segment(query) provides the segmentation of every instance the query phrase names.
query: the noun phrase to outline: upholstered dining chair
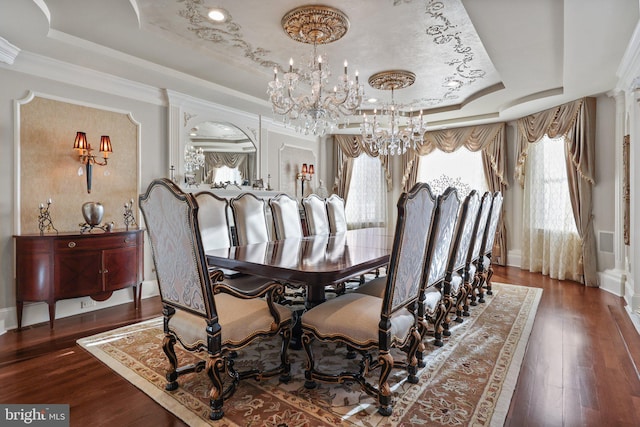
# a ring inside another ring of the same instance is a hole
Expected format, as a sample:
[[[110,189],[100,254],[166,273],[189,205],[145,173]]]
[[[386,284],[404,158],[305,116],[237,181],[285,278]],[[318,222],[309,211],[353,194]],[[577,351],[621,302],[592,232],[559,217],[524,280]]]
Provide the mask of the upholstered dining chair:
[[[258,197],[251,193],[243,193],[229,201],[233,216],[237,240],[237,244],[241,246],[257,243],[262,243],[270,240],[269,232],[269,228],[266,217],[265,206],[265,200]]]
[[[481,249],[482,241],[489,219],[489,215],[493,197],[492,193],[487,191],[482,197],[479,214],[474,229],[474,235],[463,273],[465,279],[465,283],[467,298],[464,302],[463,307],[463,316],[469,316],[469,305],[473,306],[477,305],[476,298],[477,286],[479,282],[479,278],[476,265],[481,255]]]
[[[303,237],[303,232],[298,202],[287,194],[281,193],[270,199],[268,203],[271,210],[274,229],[275,239],[280,240],[293,237]],[[287,282],[286,292],[286,299],[280,302],[286,304],[292,304],[299,299],[304,297],[306,290],[303,283]],[[282,250],[284,246],[290,245],[286,243],[278,246],[278,250]],[[297,257],[298,251],[287,255]]]
[[[474,229],[478,216],[480,205],[480,198],[476,190],[472,190],[464,199],[460,208],[453,239],[451,245],[443,289],[443,298],[446,309],[446,313],[443,324],[445,335],[449,335],[450,316],[455,313],[455,322],[463,322],[463,305],[467,295],[467,289],[464,285],[464,270],[474,234]]]
[[[331,194],[325,201],[329,224],[330,233],[339,233],[347,231],[347,220],[345,210],[345,203],[343,199],[335,194]]]
[[[330,234],[329,220],[328,218],[324,200],[320,198],[317,194],[312,194],[302,199],[302,203],[304,211],[308,233],[309,235]]]
[[[211,388],[209,392],[210,418],[216,421],[224,416],[223,403],[234,394],[240,379],[251,378],[258,380],[280,375],[282,381],[288,381],[290,371],[287,350],[291,337],[292,311],[275,303],[274,299],[283,293],[283,285],[277,282],[270,282],[261,288],[248,292],[237,289],[224,282],[224,275],[220,272],[209,274],[198,224],[198,204],[194,195],[183,192],[169,179],[158,179],[151,182],[145,193],[140,195],[139,203],[149,238],[163,309],[165,335],[162,346],[169,363],[165,390],[172,391],[179,387],[178,379],[181,375],[205,371],[211,382]],[[282,339],[282,345],[277,365],[269,369],[251,369],[237,371],[233,365],[236,352],[258,339],[272,339],[278,336]],[[206,353],[206,357],[194,364],[180,366],[175,349],[176,342],[188,352]]]
[[[392,413],[391,391],[388,381],[392,368],[402,366],[408,370],[408,382],[417,383],[417,361],[415,355],[421,340],[418,323],[417,306],[423,281],[424,267],[429,231],[435,202],[427,184],[416,184],[409,193],[403,193],[398,202],[398,215],[385,289],[382,298],[361,293],[348,293],[329,300],[310,309],[302,314],[303,343],[307,356],[307,366],[305,372],[305,388],[315,388],[317,381],[333,383],[352,381],[359,383],[365,392],[377,399],[378,413],[387,416]],[[315,341],[343,344],[362,355],[359,372],[328,373],[320,370],[322,358],[314,356],[312,348]],[[366,380],[367,374],[373,369],[380,369],[377,387]],[[406,352],[406,362],[396,361],[391,352],[394,347]],[[377,353],[375,360],[371,353]]]
[[[272,213],[272,217],[274,225],[274,230],[275,238],[279,240],[289,237],[303,237],[303,232],[298,202],[287,194],[281,193],[270,199],[268,203]]]
[[[485,302],[484,297],[484,288],[488,295],[492,295],[491,282],[491,278],[493,274],[493,269],[491,263],[491,259],[494,245],[495,237],[502,212],[503,196],[500,191],[494,193],[489,217],[489,221],[483,237],[481,248],[481,256],[477,263],[478,272],[480,280],[478,287],[478,301],[481,303]]]
[[[434,218],[429,237],[429,245],[427,249],[427,260],[423,286],[423,292],[420,297],[419,311],[420,327],[420,333],[424,340],[428,332],[428,322],[433,325],[434,346],[443,346],[443,323],[446,313],[446,306],[444,305],[442,289],[446,274],[447,261],[460,206],[460,201],[454,188],[450,187],[437,197]],[[353,292],[382,297],[385,290],[386,275],[367,282]],[[423,367],[423,346],[420,346],[417,353],[418,363]]]
[[[438,198],[438,218],[434,225],[435,229],[432,235],[433,245],[429,267],[424,285],[424,294],[421,298],[423,302],[420,308],[424,311],[420,318],[424,322],[429,321],[433,326],[434,346],[443,346],[444,324],[447,308],[444,302],[444,285],[451,246],[460,208],[460,200],[454,187],[448,187]],[[418,360],[422,363],[423,355],[419,353]],[[426,326],[422,330],[422,336],[426,336]]]
[[[227,199],[219,197],[213,193],[208,191],[204,191],[194,194],[198,204],[198,220],[199,228],[204,250],[208,250],[228,247],[232,246],[231,232],[228,219],[228,208],[229,204]],[[248,290],[257,288],[264,285],[266,279],[259,277],[241,273],[231,270],[209,265],[209,270],[213,271],[220,270],[225,274],[225,282],[237,288]]]

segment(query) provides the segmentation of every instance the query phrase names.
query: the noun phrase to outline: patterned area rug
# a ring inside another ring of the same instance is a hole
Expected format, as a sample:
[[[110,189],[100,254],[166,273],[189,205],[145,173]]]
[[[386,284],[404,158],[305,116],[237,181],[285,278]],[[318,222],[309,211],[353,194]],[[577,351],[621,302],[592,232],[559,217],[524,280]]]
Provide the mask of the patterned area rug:
[[[426,367],[419,371],[420,382],[414,385],[406,382],[404,372],[397,369],[390,380],[394,395],[394,410],[391,417],[377,415],[374,399],[363,393],[357,384],[329,385],[320,383],[315,390],[304,389],[305,351],[290,351],[293,379],[287,384],[280,384],[277,378],[262,382],[242,381],[234,396],[224,404],[225,417],[219,422],[210,422],[208,403],[209,382],[204,372],[190,374],[179,378],[179,389],[170,393],[164,390],[167,361],[161,347],[163,336],[161,318],[151,320],[79,340],[81,346],[189,425],[262,426],[417,426],[502,425],[506,416],[541,295],[542,289],[494,283],[494,295],[487,297],[486,303],[471,308],[471,316],[452,328],[452,335],[440,349],[427,340]],[[237,368],[261,366],[277,359],[278,346],[268,342],[262,342],[243,351],[236,361]],[[339,371],[348,363],[358,363],[345,358],[346,349],[327,346],[321,349],[317,343],[313,353],[321,355],[322,366]],[[180,361],[188,362],[196,357],[175,347]],[[377,372],[371,381],[376,384]]]

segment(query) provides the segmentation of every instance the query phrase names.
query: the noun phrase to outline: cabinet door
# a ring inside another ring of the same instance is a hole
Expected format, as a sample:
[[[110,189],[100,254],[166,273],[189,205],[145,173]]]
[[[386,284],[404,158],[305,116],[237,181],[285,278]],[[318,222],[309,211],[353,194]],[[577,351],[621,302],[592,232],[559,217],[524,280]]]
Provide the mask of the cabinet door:
[[[101,251],[78,251],[58,252],[55,256],[55,295],[56,299],[70,298],[98,293],[102,291],[102,268]]]
[[[134,246],[120,248],[103,250],[104,280],[104,291],[111,291],[121,289],[128,286],[137,285],[138,277],[137,271],[138,257],[137,253],[138,248]]]

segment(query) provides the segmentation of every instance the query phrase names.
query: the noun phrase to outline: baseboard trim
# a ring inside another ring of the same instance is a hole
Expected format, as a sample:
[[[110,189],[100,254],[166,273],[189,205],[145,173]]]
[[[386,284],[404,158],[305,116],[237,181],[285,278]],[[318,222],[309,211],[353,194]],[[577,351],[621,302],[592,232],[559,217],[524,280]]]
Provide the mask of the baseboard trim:
[[[600,284],[601,289],[608,292],[620,297],[625,296],[625,287],[627,280],[627,276],[625,271],[617,269],[609,269],[602,272],[598,272]]]
[[[521,268],[521,251],[519,250],[509,250],[507,254],[507,266]]]
[[[61,300],[56,303],[56,319],[59,319],[119,305],[132,302],[133,298],[132,288],[127,288],[121,290],[115,291],[111,297],[104,301],[95,301],[95,305],[84,308],[81,308],[83,302],[94,301],[87,297]],[[42,323],[49,323],[49,318],[48,305],[44,302],[24,303],[22,321],[22,325],[27,326]],[[17,308],[15,306],[6,308],[0,310],[0,335],[9,330],[17,328]],[[157,282],[154,280],[143,282],[142,289],[142,299],[159,295],[158,290]]]

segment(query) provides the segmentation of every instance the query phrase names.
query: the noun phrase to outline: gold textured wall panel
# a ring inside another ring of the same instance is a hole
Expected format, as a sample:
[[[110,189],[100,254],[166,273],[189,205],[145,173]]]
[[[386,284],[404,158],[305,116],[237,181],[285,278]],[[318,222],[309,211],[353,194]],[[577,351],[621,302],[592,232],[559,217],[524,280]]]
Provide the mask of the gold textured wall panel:
[[[124,203],[133,198],[137,208],[138,184],[138,128],[129,115],[35,96],[32,101],[20,106],[20,218],[22,234],[39,232],[38,225],[39,205],[51,197],[53,201],[50,211],[54,225],[60,232],[79,231],[84,220],[81,210],[82,204],[89,201],[100,202],[104,205],[103,223],[114,221],[116,229],[124,227],[123,221]],[[78,176],[78,169],[84,166],[79,162],[77,153],[72,147],[77,131],[84,131],[98,161],[103,161],[98,149],[101,135],[109,135],[114,152],[109,155],[108,166],[93,166],[93,179],[91,195],[87,193],[85,174]],[[134,214],[139,224],[138,211],[134,208]]]

